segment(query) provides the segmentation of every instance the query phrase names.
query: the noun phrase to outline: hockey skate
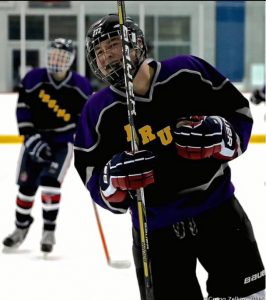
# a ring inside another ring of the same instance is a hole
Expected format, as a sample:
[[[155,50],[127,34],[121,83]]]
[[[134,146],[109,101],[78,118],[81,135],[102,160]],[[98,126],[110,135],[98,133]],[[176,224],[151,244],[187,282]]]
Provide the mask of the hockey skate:
[[[53,246],[55,243],[55,236],[54,231],[44,230],[43,229],[43,233],[41,243],[41,251],[47,253],[52,252],[53,248]]]
[[[6,237],[3,241],[3,245],[7,247],[16,247],[20,246],[25,239],[28,233],[30,227],[33,221],[33,219],[31,216],[30,223],[29,227],[23,229],[19,228],[16,228],[13,233]]]

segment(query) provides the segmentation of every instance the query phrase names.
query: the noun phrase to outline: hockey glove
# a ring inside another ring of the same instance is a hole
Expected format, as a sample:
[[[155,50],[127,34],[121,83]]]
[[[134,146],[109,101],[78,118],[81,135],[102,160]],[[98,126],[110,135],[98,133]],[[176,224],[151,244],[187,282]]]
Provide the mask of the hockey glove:
[[[258,104],[262,102],[263,100],[265,103],[265,95],[262,90],[257,90],[253,91],[253,92],[250,99],[251,102],[257,105]]]
[[[143,187],[145,187],[154,182],[154,171],[153,173],[154,156],[151,152],[144,150],[139,150],[141,151],[129,152],[125,151],[116,155],[107,163],[102,172],[100,178],[100,185],[101,193],[105,200],[112,202],[120,202],[124,201],[127,195],[127,190],[137,190]]]
[[[41,135],[40,134],[36,134],[31,136],[24,142],[26,148],[28,151],[33,161],[40,163],[50,163],[51,161],[52,155],[51,150],[48,144],[41,139]]]
[[[178,119],[174,134],[175,145],[179,155],[185,158],[195,160],[203,159],[211,156],[219,159],[228,160],[233,159],[236,155],[238,147],[236,133],[230,124],[223,118],[216,116],[190,116],[192,117]]]

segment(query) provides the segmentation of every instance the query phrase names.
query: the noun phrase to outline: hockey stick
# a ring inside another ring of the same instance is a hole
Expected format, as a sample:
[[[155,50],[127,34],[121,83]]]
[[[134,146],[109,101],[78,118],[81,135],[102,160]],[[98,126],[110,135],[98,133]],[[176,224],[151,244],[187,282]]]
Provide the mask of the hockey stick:
[[[100,234],[103,246],[107,261],[108,266],[118,269],[123,269],[128,268],[131,266],[131,262],[129,260],[113,261],[112,261],[110,257],[105,239],[102,228],[98,212],[95,202],[92,200],[94,210],[97,222],[98,227]]]
[[[128,30],[126,24],[125,1],[117,1],[118,8],[118,12],[120,27],[120,33],[122,42],[123,58],[123,64],[125,81],[127,101],[128,116],[131,132],[131,149],[134,153],[134,151],[138,150],[138,142],[134,123],[134,119],[133,115],[136,115],[135,106],[133,86],[133,79],[129,71],[132,69],[132,64],[130,56],[130,45],[128,35]],[[153,283],[152,281],[151,264],[148,253],[149,249],[148,238],[148,229],[146,215],[146,211],[144,193],[144,189],[142,188],[136,191],[137,195],[138,212],[139,216],[140,231],[142,250],[142,255],[144,271],[145,285],[147,300],[154,300]]]

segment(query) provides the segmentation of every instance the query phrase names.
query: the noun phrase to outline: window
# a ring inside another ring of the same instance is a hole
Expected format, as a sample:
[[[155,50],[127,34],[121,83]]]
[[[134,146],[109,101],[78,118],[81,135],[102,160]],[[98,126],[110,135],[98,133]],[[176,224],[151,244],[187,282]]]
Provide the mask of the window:
[[[156,57],[159,61],[180,55],[186,55],[190,54],[191,49],[190,24],[190,17],[178,16],[168,16],[164,17],[158,17],[158,28],[157,30],[158,34],[156,44],[159,46],[155,49],[158,57]]]
[[[12,53],[12,73],[13,87],[13,91],[17,91],[18,85],[22,79],[20,75],[20,64],[21,62],[20,57],[21,51],[19,50],[13,50]],[[26,61],[27,71],[34,68],[39,67],[39,50],[27,50],[26,53]]]
[[[8,31],[9,29],[8,38],[10,40],[20,40],[20,16],[18,15],[9,15],[8,18]]]
[[[155,35],[154,34],[154,17],[152,16],[149,16],[145,17],[145,30],[144,35],[145,33],[145,39],[147,46],[148,50],[147,55],[147,57],[153,57],[154,59],[154,46],[153,44]]]
[[[26,16],[26,40],[44,40],[44,16]],[[20,35],[20,16],[18,15],[12,15],[8,17],[8,20],[9,40],[20,40],[21,36]]]
[[[77,20],[76,16],[49,16],[49,40],[53,40],[60,37],[61,38],[69,39],[77,41]]]
[[[175,42],[179,41],[186,42],[190,41],[190,18],[188,17],[173,17],[170,16],[166,17],[159,17],[158,22],[159,20],[159,40],[162,41],[170,41]]]
[[[26,16],[26,40],[44,40],[44,16]]]

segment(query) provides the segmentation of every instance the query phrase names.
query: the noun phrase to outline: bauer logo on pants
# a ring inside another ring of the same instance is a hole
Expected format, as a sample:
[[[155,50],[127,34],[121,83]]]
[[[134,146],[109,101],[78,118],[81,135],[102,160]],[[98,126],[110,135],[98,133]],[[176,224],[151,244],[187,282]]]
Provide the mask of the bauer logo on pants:
[[[265,270],[264,270],[259,273],[253,275],[249,277],[245,278],[244,283],[245,284],[249,283],[262,277],[263,276],[265,276]]]

